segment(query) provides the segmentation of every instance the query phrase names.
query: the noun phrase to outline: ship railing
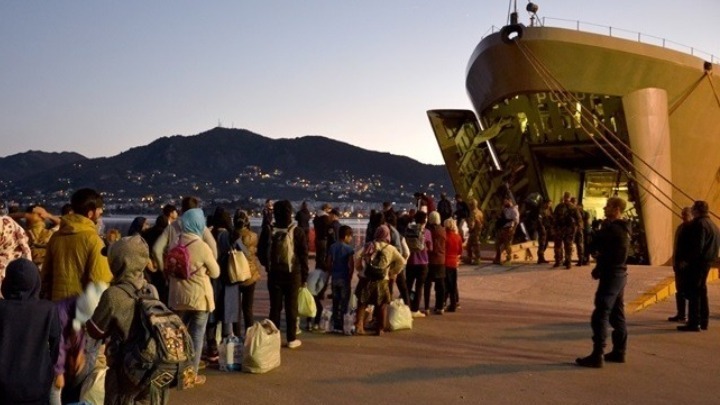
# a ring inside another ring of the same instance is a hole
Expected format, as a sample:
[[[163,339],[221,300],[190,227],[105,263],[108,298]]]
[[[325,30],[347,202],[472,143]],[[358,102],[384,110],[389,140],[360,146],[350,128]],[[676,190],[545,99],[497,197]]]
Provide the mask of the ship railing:
[[[547,23],[554,27],[562,28],[604,35],[612,37],[635,41],[665,48],[689,54],[703,59],[712,63],[720,63],[720,58],[712,54],[687,45],[681,44],[664,38],[625,29],[575,20],[546,17],[542,17],[542,26],[547,26]],[[483,36],[483,37],[500,31],[502,27],[497,27],[493,25]]]

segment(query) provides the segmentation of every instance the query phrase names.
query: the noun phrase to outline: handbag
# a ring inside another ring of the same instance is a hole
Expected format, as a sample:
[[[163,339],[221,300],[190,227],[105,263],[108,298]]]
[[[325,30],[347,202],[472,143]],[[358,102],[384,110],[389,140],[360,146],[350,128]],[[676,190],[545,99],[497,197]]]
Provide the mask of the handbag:
[[[251,278],[252,274],[251,275],[250,265],[247,258],[242,250],[231,249],[229,252],[228,269],[228,276],[230,283],[234,283],[243,282]]]

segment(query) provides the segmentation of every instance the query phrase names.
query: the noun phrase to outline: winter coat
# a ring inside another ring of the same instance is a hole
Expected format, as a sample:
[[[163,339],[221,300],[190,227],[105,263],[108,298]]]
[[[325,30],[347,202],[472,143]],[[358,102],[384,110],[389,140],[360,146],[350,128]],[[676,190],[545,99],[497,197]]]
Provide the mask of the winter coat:
[[[176,310],[213,311],[215,307],[213,289],[209,278],[217,278],[220,274],[220,269],[216,259],[210,247],[197,235],[183,232],[179,241],[188,248],[193,275],[189,279],[185,280],[174,277],[169,277],[169,307]],[[177,240],[168,247],[171,249],[177,244]]]

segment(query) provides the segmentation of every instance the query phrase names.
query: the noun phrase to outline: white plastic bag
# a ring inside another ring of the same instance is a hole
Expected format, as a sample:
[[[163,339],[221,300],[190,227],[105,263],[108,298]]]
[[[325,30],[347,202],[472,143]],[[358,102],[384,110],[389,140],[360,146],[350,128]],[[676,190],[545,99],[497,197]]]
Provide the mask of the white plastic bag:
[[[255,322],[254,325],[247,329],[243,355],[242,368],[243,372],[256,373],[265,373],[280,366],[281,362],[280,349],[281,351],[281,335],[279,331],[272,321],[266,319],[261,322]]]
[[[219,361],[219,371],[240,371],[241,367],[243,351],[243,342],[238,336],[231,335],[222,339],[221,343],[218,345]]]
[[[312,294],[307,287],[301,287],[298,294],[298,315],[301,317],[315,317],[317,310],[314,298]]]
[[[321,314],[321,318],[319,326],[321,331],[328,332],[332,332],[333,330],[332,311],[331,309],[323,309]]]
[[[311,294],[315,297],[322,290],[325,285],[326,281],[326,272],[320,269],[315,269],[309,272],[307,282],[307,287]]]
[[[409,306],[405,305],[402,299],[395,299],[389,304],[388,311],[388,320],[391,330],[396,331],[394,330],[412,329],[413,322],[412,313]]]
[[[355,313],[354,311],[350,311],[343,316],[343,333],[346,335],[352,335],[355,331]]]
[[[107,366],[97,366],[86,376],[82,384],[79,398],[83,403],[94,404],[103,404],[105,396],[105,378],[107,370]]]

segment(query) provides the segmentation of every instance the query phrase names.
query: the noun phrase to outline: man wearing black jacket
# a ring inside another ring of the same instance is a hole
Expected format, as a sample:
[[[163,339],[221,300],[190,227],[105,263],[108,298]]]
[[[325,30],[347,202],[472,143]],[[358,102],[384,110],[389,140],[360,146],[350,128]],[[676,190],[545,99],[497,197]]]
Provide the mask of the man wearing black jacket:
[[[686,253],[687,261],[683,278],[686,297],[688,301],[688,321],[686,325],[677,326],[678,331],[690,331],[697,332],[708,328],[709,308],[706,281],[711,266],[718,257],[720,238],[720,234],[717,227],[709,217],[709,208],[707,202],[698,200],[692,205],[693,220],[688,226],[683,243],[682,249]]]
[[[595,308],[591,317],[591,325],[593,333],[593,351],[589,356],[576,359],[576,364],[585,367],[601,368],[605,361],[621,363],[625,363],[625,356],[627,340],[627,334],[624,311],[624,290],[627,279],[627,268],[626,263],[630,246],[630,241],[628,225],[621,217],[626,207],[626,201],[618,197],[610,197],[604,208],[606,218],[593,240],[589,250],[595,254],[597,261],[597,266],[591,272],[593,279],[599,280],[594,302]],[[611,352],[604,354],[605,343],[607,336],[607,322],[613,327],[612,338],[613,348]]]

